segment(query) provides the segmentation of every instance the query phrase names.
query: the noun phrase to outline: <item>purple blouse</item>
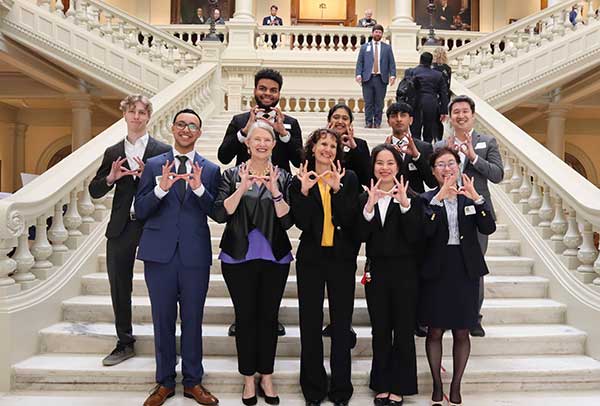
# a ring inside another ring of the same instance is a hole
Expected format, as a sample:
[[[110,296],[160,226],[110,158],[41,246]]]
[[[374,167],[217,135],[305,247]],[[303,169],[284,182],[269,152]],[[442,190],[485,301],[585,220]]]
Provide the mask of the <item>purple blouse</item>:
[[[237,264],[253,260],[260,259],[273,262],[279,264],[289,264],[294,258],[290,252],[278,261],[275,258],[273,254],[272,249],[268,241],[265,237],[259,230],[255,228],[248,235],[248,249],[245,258],[239,260],[232,257],[222,251],[219,255],[220,260],[227,264]]]

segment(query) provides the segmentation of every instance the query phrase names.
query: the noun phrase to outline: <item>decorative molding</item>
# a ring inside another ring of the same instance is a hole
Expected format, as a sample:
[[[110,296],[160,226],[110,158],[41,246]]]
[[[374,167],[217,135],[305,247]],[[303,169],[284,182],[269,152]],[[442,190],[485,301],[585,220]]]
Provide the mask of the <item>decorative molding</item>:
[[[52,158],[57,152],[66,147],[71,145],[72,140],[70,133],[54,141],[47,146],[42,153],[38,159],[36,166],[36,173],[40,174],[46,171],[49,163]]]
[[[589,156],[583,149],[578,146],[567,141],[565,144],[565,152],[571,155],[577,159],[581,163],[585,169],[587,175],[587,179],[592,183],[600,187],[599,181],[596,168],[593,162]]]

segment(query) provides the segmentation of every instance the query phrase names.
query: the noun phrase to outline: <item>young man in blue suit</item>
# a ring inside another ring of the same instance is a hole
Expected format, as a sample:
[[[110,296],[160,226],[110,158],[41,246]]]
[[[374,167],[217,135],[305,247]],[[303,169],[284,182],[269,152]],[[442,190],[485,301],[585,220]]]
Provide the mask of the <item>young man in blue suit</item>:
[[[391,46],[381,41],[384,30],[382,25],[377,24],[372,27],[372,40],[362,45],[357,60],[355,73],[357,82],[362,86],[362,90],[365,107],[366,128],[379,128],[381,125],[385,96],[388,83],[391,87],[394,84],[396,76],[396,66],[394,57]]]
[[[202,327],[203,311],[209,280],[209,270],[212,260],[211,243],[207,217],[211,213],[220,179],[220,170],[218,166],[207,160],[194,151],[195,142],[201,135],[201,119],[194,110],[186,109],[176,113],[172,126],[174,145],[172,150],[148,160],[136,195],[135,208],[137,216],[145,222],[138,250],[138,258],[144,261],[144,272],[151,303],[154,328],[157,385],[143,406],[158,406],[175,393],[176,359],[175,329],[179,302],[181,322],[181,349],[184,395],[204,405],[216,405],[219,401],[201,385],[203,373],[202,358]]]

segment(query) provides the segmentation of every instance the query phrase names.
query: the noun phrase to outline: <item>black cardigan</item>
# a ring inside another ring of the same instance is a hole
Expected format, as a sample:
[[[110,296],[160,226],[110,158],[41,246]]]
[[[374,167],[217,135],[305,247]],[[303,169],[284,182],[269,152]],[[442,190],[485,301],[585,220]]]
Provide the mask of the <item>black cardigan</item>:
[[[280,260],[291,251],[291,245],[286,231],[294,224],[290,212],[281,218],[277,218],[271,193],[264,186],[259,188],[255,185],[249,190],[244,193],[236,210],[232,215],[228,214],[224,206],[224,201],[236,191],[240,181],[239,165],[224,171],[214,204],[213,219],[220,223],[227,223],[221,239],[220,248],[231,257],[239,260],[245,258],[248,248],[248,235],[255,227],[263,234],[270,244],[276,260]],[[279,168],[278,186],[286,201],[289,202],[288,191],[292,176],[286,171]]]

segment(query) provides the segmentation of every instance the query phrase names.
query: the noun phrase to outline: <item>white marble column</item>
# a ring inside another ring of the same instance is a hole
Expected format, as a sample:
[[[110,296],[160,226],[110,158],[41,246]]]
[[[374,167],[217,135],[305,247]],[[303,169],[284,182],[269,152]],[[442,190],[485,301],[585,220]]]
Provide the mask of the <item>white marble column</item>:
[[[565,148],[565,127],[566,117],[568,110],[567,106],[556,103],[552,103],[548,105],[547,118],[547,128],[546,147],[562,160],[564,160]]]
[[[394,0],[395,8],[395,13],[391,25],[396,26],[401,25],[410,24],[414,22],[412,14],[412,0]]]
[[[14,183],[15,189],[22,187],[22,182],[20,174],[25,171],[25,141],[26,133],[28,125],[21,123],[15,123],[14,128],[14,146],[13,169]]]
[[[72,151],[74,151],[87,142],[92,139],[92,116],[91,105],[92,107],[91,97],[86,93],[76,93],[68,96],[70,102],[72,107]]]
[[[233,16],[233,20],[237,22],[255,22],[256,20],[253,14],[254,0],[235,0],[235,11]]]

